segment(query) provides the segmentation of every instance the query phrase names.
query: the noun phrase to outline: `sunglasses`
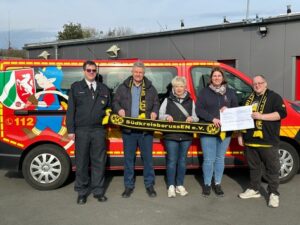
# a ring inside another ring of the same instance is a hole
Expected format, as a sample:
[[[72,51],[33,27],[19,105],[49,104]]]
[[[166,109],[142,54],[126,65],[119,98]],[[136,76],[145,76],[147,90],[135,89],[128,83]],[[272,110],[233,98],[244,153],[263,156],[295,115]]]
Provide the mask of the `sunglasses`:
[[[95,69],[87,69],[85,70],[89,73],[96,73],[97,70]]]

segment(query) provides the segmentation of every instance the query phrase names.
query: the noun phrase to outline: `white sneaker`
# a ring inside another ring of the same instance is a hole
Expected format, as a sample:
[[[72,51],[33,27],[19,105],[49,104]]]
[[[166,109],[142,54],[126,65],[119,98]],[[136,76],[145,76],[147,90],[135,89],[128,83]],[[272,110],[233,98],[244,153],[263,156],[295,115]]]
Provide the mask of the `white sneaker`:
[[[260,198],[261,196],[261,194],[259,192],[252,189],[248,189],[244,192],[239,194],[239,197],[242,199],[256,198]]]
[[[172,198],[176,197],[175,188],[175,186],[174,185],[170,185],[168,189],[168,197],[170,198]]]
[[[188,193],[185,188],[184,186],[177,186],[176,189],[176,193],[180,194],[182,196],[186,196]]]
[[[274,208],[280,207],[279,206],[279,196],[272,193],[271,193],[269,197],[269,201],[268,206]]]

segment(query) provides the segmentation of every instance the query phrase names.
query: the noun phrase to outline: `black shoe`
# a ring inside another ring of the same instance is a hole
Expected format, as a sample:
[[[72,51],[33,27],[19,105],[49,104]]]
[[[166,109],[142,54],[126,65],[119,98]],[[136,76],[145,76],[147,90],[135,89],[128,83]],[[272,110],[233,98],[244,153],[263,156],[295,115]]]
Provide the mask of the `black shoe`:
[[[157,195],[156,191],[155,191],[153,186],[150,186],[146,188],[146,193],[147,191],[148,196],[152,198],[157,196]]]
[[[106,202],[107,201],[107,197],[103,194],[101,195],[94,195],[94,198],[98,199],[99,202]]]
[[[77,202],[77,204],[82,205],[86,203],[87,201],[87,196],[85,195],[78,195]]]
[[[211,186],[207,185],[206,184],[203,188],[202,195],[204,197],[208,197],[210,195],[211,191]]]
[[[224,195],[224,193],[222,189],[220,184],[216,184],[215,186],[214,184],[214,190],[215,194],[219,197],[223,197]]]
[[[122,194],[122,197],[125,198],[129,198],[133,192],[133,188],[129,188],[127,186]]]

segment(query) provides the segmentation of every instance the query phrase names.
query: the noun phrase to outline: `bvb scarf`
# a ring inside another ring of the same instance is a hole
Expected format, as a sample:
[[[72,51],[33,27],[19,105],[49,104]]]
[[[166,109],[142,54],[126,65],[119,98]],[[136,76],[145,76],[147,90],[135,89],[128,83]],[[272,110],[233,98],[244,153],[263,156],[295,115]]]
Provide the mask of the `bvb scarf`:
[[[145,83],[144,78],[142,84],[141,89],[142,87],[140,95],[139,110],[139,114],[138,118],[141,119],[145,119],[146,117],[146,98],[145,100],[146,92]],[[133,78],[131,77],[129,84],[130,89],[132,88],[133,82]]]
[[[263,125],[263,121],[261,120],[256,120],[255,123],[255,129],[253,135],[253,137],[258,137],[262,139],[263,139],[263,133],[262,129]],[[253,111],[258,112],[262,114],[264,110],[266,104],[267,98],[267,94],[268,90],[267,89],[261,98],[255,110]],[[255,98],[255,92],[252,92],[251,94],[246,101],[245,105],[248,106],[252,105]]]
[[[220,134],[220,128],[215,127],[213,123],[198,123],[176,122],[172,122],[157,120],[145,119],[126,117],[121,117],[116,114],[111,114],[110,116],[106,117],[106,121],[101,124],[108,123],[119,126],[132,129],[138,129],[148,131],[174,132],[179,133],[177,132],[183,133],[181,132],[188,133],[197,133],[209,135],[216,135]]]
[[[220,128],[216,127],[213,123],[198,123],[176,122],[172,122],[157,120],[145,119],[126,117],[122,117],[116,114],[111,114],[111,109],[106,109],[106,115],[102,121],[102,125],[111,124],[127,128],[134,129],[146,130],[150,131],[173,132],[178,132],[197,133],[209,135],[220,135]]]

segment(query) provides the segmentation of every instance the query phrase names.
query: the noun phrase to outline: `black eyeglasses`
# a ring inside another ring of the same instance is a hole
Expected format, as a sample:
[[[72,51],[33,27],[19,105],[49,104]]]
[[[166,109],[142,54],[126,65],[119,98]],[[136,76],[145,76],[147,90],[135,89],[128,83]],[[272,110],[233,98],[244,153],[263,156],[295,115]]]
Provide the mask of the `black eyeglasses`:
[[[97,70],[95,69],[87,69],[85,70],[89,73],[96,73]]]

